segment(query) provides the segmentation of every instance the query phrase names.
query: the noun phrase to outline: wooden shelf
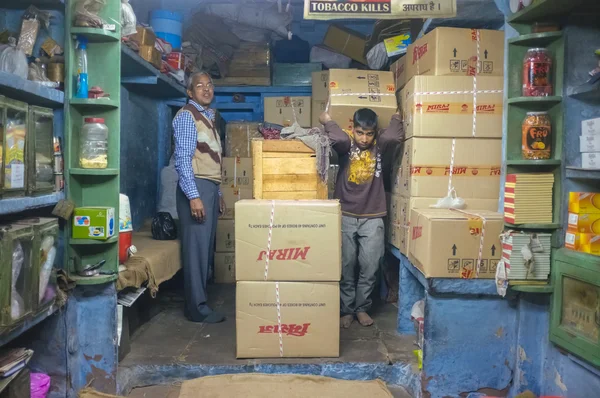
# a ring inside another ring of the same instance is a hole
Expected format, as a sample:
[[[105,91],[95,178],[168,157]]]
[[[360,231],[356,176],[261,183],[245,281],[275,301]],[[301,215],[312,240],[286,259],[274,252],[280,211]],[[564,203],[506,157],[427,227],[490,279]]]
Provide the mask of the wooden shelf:
[[[557,255],[557,259],[569,262],[575,265],[586,266],[591,269],[595,269],[600,272],[600,256],[596,256],[591,254],[579,252],[565,248],[563,248],[558,250]]]
[[[104,99],[104,98],[99,99],[81,98],[74,98],[68,101],[70,102],[68,103],[79,108],[100,108],[117,109],[119,106],[119,101],[115,99],[108,98]]]
[[[518,292],[528,293],[547,294],[551,294],[554,290],[553,286],[549,284],[541,285],[531,284],[533,285],[517,284],[512,284],[509,280],[509,286],[511,290]]]
[[[115,176],[119,175],[119,169],[114,168],[96,169],[73,168],[68,170],[71,175],[77,175],[100,176]]]
[[[566,166],[566,177],[572,179],[581,179],[600,180],[600,169],[588,169],[572,167]]]
[[[0,200],[0,215],[19,213],[28,210],[50,206],[54,206],[59,201],[64,198],[64,192],[56,192],[51,194],[34,197],[21,197],[9,198]]]
[[[25,317],[24,321],[18,324],[8,328],[2,331],[0,335],[0,346],[3,346],[7,344],[44,320],[56,312],[58,308],[56,305],[53,305],[48,308],[36,314],[29,315]]]
[[[562,31],[555,31],[557,32],[552,32],[534,33],[522,35],[508,40],[508,44],[530,47],[545,47],[550,43],[562,37]]]
[[[117,243],[119,238],[118,235],[116,235],[106,240],[83,239],[79,239],[71,238],[69,239],[69,243],[72,245],[103,245]]]
[[[80,27],[72,27],[70,30],[71,35],[83,36],[87,38],[88,42],[93,43],[102,43],[120,41],[120,35],[116,32],[106,30],[98,28]]]
[[[533,106],[537,109],[544,106],[548,108],[557,104],[562,101],[562,96],[548,96],[546,97],[515,97],[507,99],[507,103],[511,105],[520,106],[530,108]]]
[[[0,93],[10,98],[28,103],[30,105],[34,105],[56,109],[63,107],[64,101],[64,93],[57,89],[45,86],[39,83],[21,78],[11,73],[0,71]]]
[[[510,229],[521,230],[556,230],[560,228],[562,227],[559,223],[541,224],[521,224],[517,225],[505,222],[505,227]]]
[[[520,159],[516,160],[507,160],[506,162],[507,166],[529,166],[533,167],[550,166],[560,166],[562,162],[560,159],[535,160],[527,160]]]

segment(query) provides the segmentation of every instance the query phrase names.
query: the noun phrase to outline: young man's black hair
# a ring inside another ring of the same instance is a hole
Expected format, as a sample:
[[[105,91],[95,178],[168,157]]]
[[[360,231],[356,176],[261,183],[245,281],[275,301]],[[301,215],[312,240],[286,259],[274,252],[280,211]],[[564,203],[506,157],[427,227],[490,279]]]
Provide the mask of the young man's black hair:
[[[353,124],[355,128],[359,127],[364,130],[373,131],[377,130],[378,124],[378,117],[376,113],[372,110],[367,108],[363,108],[358,110],[354,113],[353,120]]]

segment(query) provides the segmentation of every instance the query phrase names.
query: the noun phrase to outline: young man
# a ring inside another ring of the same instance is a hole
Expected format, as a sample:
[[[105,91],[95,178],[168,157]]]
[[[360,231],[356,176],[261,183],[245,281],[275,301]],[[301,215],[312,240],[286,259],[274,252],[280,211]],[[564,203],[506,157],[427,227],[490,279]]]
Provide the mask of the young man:
[[[384,253],[384,224],[383,219],[386,215],[386,202],[382,172],[382,158],[385,151],[394,147],[404,139],[404,131],[399,113],[393,114],[389,127],[381,132],[378,128],[378,118],[375,112],[370,109],[363,108],[356,111],[353,118],[353,130],[347,132],[341,129],[326,112],[321,115],[320,120],[330,138],[332,147],[339,155],[340,167],[335,189],[335,198],[340,199],[342,211],[342,276],[340,285],[341,297],[341,327],[348,328],[356,317],[361,325],[368,326],[373,325],[373,320],[368,314],[372,304],[371,294],[374,288],[380,260]],[[358,277],[355,276],[358,267]]]
[[[221,140],[215,125],[215,111],[209,108],[214,96],[214,86],[208,73],[199,72],[190,76],[188,89],[189,103],[178,112],[173,121],[175,144],[175,166],[179,179],[179,186],[176,196],[177,211],[181,228],[180,233],[185,295],[185,314],[188,319],[194,322],[215,323],[224,321],[224,316],[209,308],[206,288],[209,275],[209,268],[213,263],[217,220],[219,212],[225,212],[225,206],[219,189],[221,181],[221,155],[222,151]]]

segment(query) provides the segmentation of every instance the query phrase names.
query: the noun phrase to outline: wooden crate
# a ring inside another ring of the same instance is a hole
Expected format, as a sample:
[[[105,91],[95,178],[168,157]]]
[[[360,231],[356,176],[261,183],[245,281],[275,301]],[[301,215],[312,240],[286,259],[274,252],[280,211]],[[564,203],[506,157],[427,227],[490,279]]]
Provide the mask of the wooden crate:
[[[322,182],[317,174],[316,163],[316,157],[314,151],[299,140],[270,140],[254,139],[252,143],[253,159],[254,199],[274,199],[285,200],[308,199],[328,199],[327,185]]]

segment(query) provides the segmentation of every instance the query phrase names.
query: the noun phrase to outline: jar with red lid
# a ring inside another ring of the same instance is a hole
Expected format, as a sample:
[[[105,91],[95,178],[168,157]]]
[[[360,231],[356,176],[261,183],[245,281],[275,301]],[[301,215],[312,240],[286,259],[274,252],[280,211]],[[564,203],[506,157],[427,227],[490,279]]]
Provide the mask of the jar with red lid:
[[[108,129],[103,118],[95,118],[92,117],[84,119],[84,124],[81,131],[80,138],[80,144],[79,163],[81,168],[94,169],[100,169],[107,168],[108,164]]]
[[[523,64],[523,82],[522,95],[528,97],[533,97],[550,96],[553,94],[552,79],[552,59],[547,49],[543,48],[532,48],[526,51]]]

